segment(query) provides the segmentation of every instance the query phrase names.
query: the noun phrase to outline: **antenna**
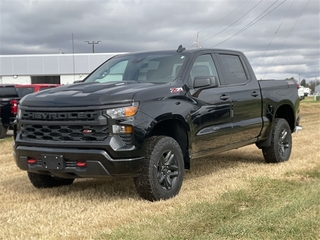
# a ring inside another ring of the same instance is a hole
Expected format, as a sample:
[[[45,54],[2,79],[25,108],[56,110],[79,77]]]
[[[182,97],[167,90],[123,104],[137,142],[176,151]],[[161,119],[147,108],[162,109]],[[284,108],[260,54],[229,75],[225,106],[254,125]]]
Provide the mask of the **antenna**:
[[[179,53],[183,52],[186,48],[185,48],[181,45],[180,44],[177,50],[178,54]]]
[[[199,31],[197,34],[195,45],[196,43],[196,48],[199,48]]]
[[[75,64],[74,49],[74,41],[73,32],[72,34],[72,45],[73,59],[73,66],[74,80],[75,82]]]

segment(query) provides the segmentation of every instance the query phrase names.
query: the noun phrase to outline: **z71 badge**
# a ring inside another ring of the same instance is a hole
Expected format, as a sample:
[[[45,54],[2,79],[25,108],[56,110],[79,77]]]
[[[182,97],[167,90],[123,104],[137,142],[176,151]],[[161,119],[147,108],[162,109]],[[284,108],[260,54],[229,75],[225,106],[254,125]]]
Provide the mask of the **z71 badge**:
[[[177,88],[170,88],[170,93],[172,93],[183,92],[183,88],[181,87]]]

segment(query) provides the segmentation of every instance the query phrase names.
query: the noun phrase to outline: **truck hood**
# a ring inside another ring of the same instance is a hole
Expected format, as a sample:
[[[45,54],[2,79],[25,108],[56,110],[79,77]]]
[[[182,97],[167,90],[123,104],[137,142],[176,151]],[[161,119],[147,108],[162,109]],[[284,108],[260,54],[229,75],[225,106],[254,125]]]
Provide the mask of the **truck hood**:
[[[145,89],[156,88],[159,86],[151,83],[139,83],[132,81],[126,81],[124,82],[94,83],[81,83],[68,85],[64,85],[59,87],[48,90],[44,90],[39,92],[27,95],[20,101],[20,105],[39,107],[57,107],[61,106],[65,107],[72,106],[87,106],[102,105],[118,103],[123,103],[132,101],[134,94],[140,91],[144,91]]]

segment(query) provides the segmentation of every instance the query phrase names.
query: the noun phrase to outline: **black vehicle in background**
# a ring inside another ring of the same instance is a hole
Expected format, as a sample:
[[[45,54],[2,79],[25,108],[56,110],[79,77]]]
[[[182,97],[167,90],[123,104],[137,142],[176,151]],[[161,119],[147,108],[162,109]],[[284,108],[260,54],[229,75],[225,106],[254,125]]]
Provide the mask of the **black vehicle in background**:
[[[267,163],[276,163],[289,160],[292,146],[291,134],[299,128],[299,100],[295,81],[258,81],[245,55],[238,51],[214,49],[202,49],[186,50],[180,47],[177,51],[163,51],[132,53],[115,56],[104,63],[93,72],[82,82],[28,95],[20,101],[17,130],[14,146],[16,164],[19,168],[28,172],[29,179],[36,188],[52,187],[71,184],[75,178],[88,178],[125,176],[134,178],[135,186],[141,197],[152,201],[170,198],[178,194],[182,185],[184,170],[190,168],[197,157],[212,156],[216,153],[254,144],[261,149]]]
[[[13,123],[15,119],[16,113],[14,113],[15,109],[16,106],[17,108],[17,102],[20,98],[17,91],[16,90],[15,85],[11,84],[1,84],[0,87],[0,139],[6,136],[7,130],[13,126]]]
[[[59,86],[59,84],[0,84],[0,139],[5,137],[8,130],[13,128],[17,113],[18,109],[19,100],[23,97],[28,94],[55,87]]]

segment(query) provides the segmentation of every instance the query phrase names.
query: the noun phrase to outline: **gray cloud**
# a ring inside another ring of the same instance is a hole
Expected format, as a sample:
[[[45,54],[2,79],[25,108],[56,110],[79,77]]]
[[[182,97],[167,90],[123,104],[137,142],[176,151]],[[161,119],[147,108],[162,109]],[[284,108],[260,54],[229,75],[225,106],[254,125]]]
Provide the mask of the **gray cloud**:
[[[0,4],[0,51],[1,55],[14,54],[42,54],[63,52],[72,53],[72,33],[74,37],[74,53],[88,53],[93,48],[84,41],[102,41],[94,47],[96,52],[120,52],[165,49],[174,49],[181,44],[188,48],[195,47],[196,36],[199,35],[199,46],[205,48],[210,47],[238,49],[245,52],[253,66],[258,78],[273,78],[300,77],[309,80],[319,79],[320,58],[319,21],[319,0],[313,0],[228,0],[224,1],[194,0],[115,0],[111,1],[99,0],[2,0]]]

